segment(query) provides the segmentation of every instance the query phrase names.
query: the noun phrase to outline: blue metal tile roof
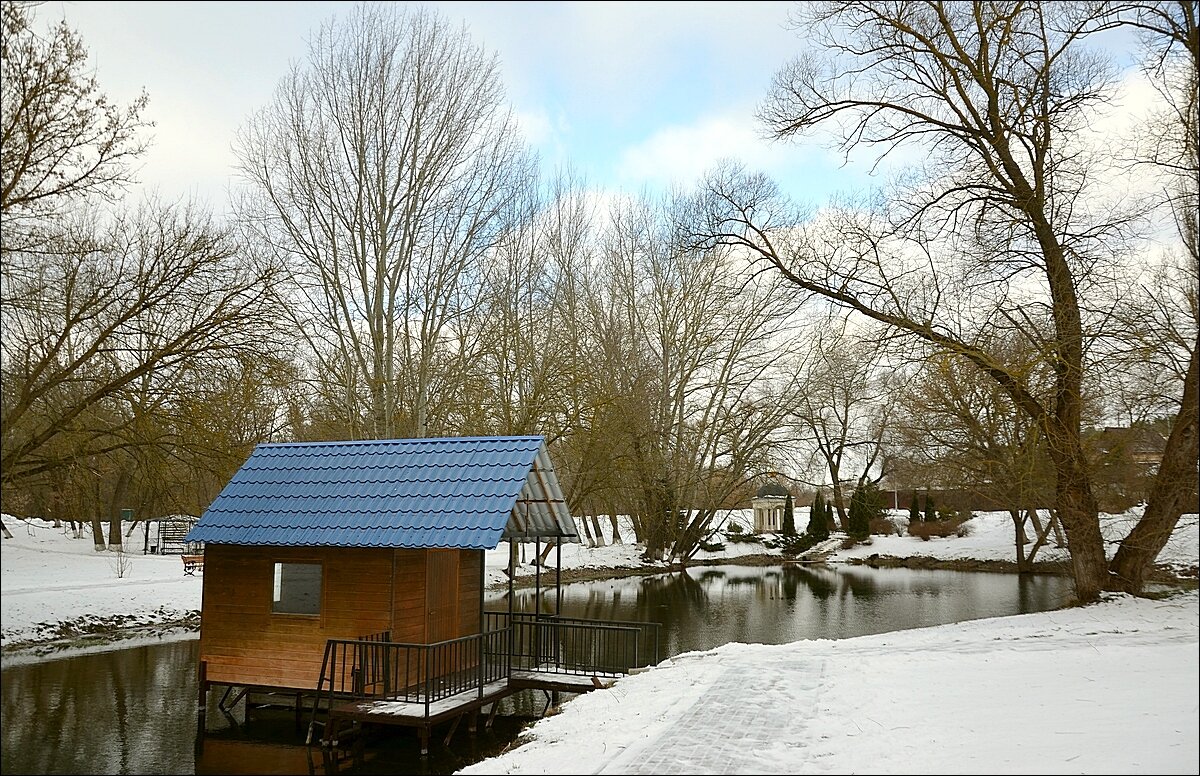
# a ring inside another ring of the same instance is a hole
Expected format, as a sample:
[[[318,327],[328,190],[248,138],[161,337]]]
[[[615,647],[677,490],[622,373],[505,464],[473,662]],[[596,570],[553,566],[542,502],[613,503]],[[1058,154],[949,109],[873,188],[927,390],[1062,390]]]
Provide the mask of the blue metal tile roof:
[[[186,541],[252,545],[493,549],[504,535],[518,497],[528,498],[527,480],[540,460],[543,478],[548,464],[542,436],[372,440],[344,442],[259,444],[190,531]],[[552,531],[574,538],[574,524],[558,496],[559,519]]]

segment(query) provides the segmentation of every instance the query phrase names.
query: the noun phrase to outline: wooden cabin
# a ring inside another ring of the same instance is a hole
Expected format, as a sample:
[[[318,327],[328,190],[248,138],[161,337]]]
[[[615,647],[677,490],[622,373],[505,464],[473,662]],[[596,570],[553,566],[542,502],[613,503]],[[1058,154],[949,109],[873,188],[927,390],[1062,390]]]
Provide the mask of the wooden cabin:
[[[382,440],[258,445],[188,534],[187,541],[203,542],[205,558],[199,653],[202,685],[313,691],[320,683],[324,653],[330,641],[386,634],[385,641],[429,645],[483,632],[485,626],[483,609],[485,551],[497,548],[502,540],[578,542],[577,528],[565,505],[544,441],[538,436]]]

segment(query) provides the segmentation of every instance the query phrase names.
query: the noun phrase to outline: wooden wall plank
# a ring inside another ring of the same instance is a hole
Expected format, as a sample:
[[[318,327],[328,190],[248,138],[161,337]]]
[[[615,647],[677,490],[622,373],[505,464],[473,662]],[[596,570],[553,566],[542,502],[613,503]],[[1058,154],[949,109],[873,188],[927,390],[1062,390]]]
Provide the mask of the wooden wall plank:
[[[389,630],[394,642],[427,643],[433,634],[445,639],[478,632],[483,551],[365,548],[254,547],[211,544],[206,547],[206,566],[203,591],[200,657],[207,662],[207,679],[215,683],[315,689],[327,638],[352,638]],[[277,561],[322,563],[322,609],[319,617],[271,613],[274,565]],[[437,584],[437,604],[441,619],[430,625],[430,584]]]

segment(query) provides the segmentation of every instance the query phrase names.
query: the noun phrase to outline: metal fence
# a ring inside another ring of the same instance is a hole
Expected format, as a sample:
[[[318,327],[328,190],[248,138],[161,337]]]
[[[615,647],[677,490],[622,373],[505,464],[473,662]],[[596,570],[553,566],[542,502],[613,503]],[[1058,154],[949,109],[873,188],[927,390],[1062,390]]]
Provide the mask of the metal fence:
[[[660,635],[661,624],[652,622],[602,620],[516,612],[485,612],[485,632],[510,631],[510,650],[513,670],[528,670],[546,673],[618,675],[628,673],[633,669],[659,663]]]
[[[508,679],[513,670],[557,674],[613,676],[628,673],[635,668],[656,664],[659,659],[659,623],[608,621],[521,613],[485,612],[485,632],[432,644],[394,643],[387,631],[351,639],[327,640],[308,734],[311,742],[319,708],[332,709],[335,703],[368,700],[404,702],[417,705],[428,719],[432,704],[448,698],[482,699],[486,686]]]
[[[468,693],[482,696],[484,686],[508,677],[508,634],[503,630],[472,635],[432,644],[392,643],[388,631],[354,639],[333,639],[327,640],[317,692],[319,707],[321,697],[329,700],[382,700],[421,704],[427,717],[430,705],[440,700]]]

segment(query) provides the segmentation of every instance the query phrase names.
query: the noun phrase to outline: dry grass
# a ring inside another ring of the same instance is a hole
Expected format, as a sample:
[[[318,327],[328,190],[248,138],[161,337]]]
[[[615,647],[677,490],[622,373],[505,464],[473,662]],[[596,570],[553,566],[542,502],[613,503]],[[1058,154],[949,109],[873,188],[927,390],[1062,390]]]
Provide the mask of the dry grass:
[[[897,526],[889,518],[873,518],[869,524],[869,531],[871,535],[881,535],[885,536],[899,533]]]
[[[928,541],[933,537],[946,538],[952,536],[964,537],[970,532],[967,523],[970,517],[956,516],[951,518],[934,521],[925,521],[910,523],[908,527],[908,534]]]

